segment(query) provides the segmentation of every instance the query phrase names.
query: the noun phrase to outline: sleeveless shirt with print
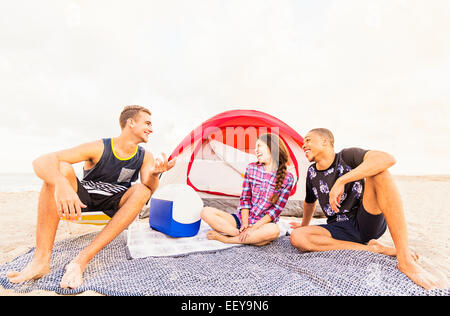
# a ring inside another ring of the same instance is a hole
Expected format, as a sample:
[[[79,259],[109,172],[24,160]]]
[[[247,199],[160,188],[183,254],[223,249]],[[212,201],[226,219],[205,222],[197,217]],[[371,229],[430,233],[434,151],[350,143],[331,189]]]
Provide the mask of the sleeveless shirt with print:
[[[123,159],[117,156],[114,151],[112,138],[103,139],[104,146],[104,150],[100,160],[98,162],[92,169],[87,170],[83,170],[83,179],[81,182],[82,186],[91,194],[97,194],[109,196],[125,191],[139,178],[139,172],[143,162],[145,154],[145,149],[138,145],[136,151],[131,157]]]

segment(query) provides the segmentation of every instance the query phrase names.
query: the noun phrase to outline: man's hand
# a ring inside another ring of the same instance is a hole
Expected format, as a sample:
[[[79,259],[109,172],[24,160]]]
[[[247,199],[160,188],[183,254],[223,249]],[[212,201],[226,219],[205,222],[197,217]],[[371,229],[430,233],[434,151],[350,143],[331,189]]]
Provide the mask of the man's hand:
[[[333,211],[337,213],[339,212],[339,208],[341,207],[340,202],[341,197],[344,192],[345,188],[345,184],[339,181],[339,178],[335,183],[331,189],[329,193],[329,202],[331,207]]]
[[[290,228],[294,229],[302,227],[302,224],[298,222],[290,222],[289,225],[290,223]]]
[[[175,158],[169,162],[166,155],[163,152],[162,155],[162,159],[158,158],[159,157],[155,158],[155,160],[153,168],[151,172],[152,174],[157,176],[162,173],[168,171],[174,167],[176,163],[176,158]]]
[[[81,219],[81,208],[86,208],[87,206],[83,204],[74,190],[68,181],[64,177],[61,180],[55,183],[55,201],[56,203],[58,216],[62,219],[64,214],[67,220],[74,220]]]

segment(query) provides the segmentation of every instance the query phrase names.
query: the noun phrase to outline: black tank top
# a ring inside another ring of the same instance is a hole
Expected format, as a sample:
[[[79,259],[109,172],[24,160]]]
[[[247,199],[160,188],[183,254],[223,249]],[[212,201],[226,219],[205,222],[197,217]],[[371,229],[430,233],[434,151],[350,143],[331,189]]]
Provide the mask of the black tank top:
[[[131,157],[124,159],[118,157],[114,152],[113,139],[103,139],[104,146],[104,150],[100,160],[98,162],[92,169],[87,170],[83,170],[83,179],[81,183],[88,192],[98,194],[110,196],[114,194],[127,190],[139,177],[139,172],[143,162],[145,154],[145,150],[141,146],[137,146],[136,151]]]

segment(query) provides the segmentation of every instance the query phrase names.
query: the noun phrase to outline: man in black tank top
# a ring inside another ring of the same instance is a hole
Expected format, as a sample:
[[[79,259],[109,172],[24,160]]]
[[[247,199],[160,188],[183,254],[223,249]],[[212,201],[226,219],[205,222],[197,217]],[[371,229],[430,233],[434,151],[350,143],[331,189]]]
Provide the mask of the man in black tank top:
[[[121,133],[118,137],[103,139],[39,157],[32,163],[36,174],[44,181],[39,198],[36,244],[36,250],[32,261],[20,272],[12,272],[7,275],[11,282],[18,283],[42,277],[50,271],[50,260],[55,236],[59,221],[64,216],[71,221],[81,217],[81,211],[102,211],[112,218],[109,222],[93,241],[74,258],[66,267],[66,271],[59,285],[64,288],[76,288],[82,284],[82,275],[87,265],[94,256],[132,223],[159,184],[159,175],[175,166],[175,159],[169,162],[163,153],[163,159],[155,159],[151,153],[144,150],[139,144],[147,142],[152,131],[151,112],[142,106],[126,106],[119,117]],[[72,164],[84,161],[84,172],[83,179],[77,179]],[[140,183],[132,184],[140,177]]]
[[[396,162],[392,156],[384,152],[354,148],[345,149],[336,154],[334,150],[334,137],[328,129],[312,129],[305,137],[303,149],[309,161],[314,162],[308,169],[306,180],[306,194],[304,206],[302,224],[291,223],[293,230],[290,238],[292,245],[302,251],[355,250],[365,250],[393,256],[397,256],[399,269],[417,284],[427,289],[437,287],[439,282],[431,275],[416,263],[417,256],[409,251],[406,225],[401,198],[398,191],[388,170]],[[327,225],[309,226],[317,201],[318,201],[327,218]],[[376,241],[386,230],[388,224],[395,248],[385,246]]]

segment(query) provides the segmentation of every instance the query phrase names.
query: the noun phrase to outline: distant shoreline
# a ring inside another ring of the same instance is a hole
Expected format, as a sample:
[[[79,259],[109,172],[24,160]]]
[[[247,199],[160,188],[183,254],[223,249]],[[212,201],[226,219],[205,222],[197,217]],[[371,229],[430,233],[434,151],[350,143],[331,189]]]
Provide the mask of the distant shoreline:
[[[35,192],[39,192],[41,188],[42,184],[42,180],[32,173],[0,173],[0,193],[14,193]],[[413,182],[417,183],[424,182],[450,182],[450,175],[445,174],[441,175],[395,175],[394,173],[393,177],[395,181],[400,182]]]

